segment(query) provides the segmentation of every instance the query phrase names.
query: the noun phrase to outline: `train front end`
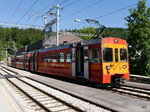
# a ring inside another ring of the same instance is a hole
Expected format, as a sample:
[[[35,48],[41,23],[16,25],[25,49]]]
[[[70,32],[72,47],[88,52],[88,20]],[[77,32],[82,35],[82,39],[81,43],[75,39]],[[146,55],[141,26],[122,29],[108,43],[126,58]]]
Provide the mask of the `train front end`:
[[[102,59],[103,75],[103,83],[113,83],[117,84],[124,83],[124,80],[129,80],[129,64],[128,53],[128,49],[127,42],[125,40],[117,38],[103,38],[102,41],[101,45],[102,47],[101,46],[102,54]]]

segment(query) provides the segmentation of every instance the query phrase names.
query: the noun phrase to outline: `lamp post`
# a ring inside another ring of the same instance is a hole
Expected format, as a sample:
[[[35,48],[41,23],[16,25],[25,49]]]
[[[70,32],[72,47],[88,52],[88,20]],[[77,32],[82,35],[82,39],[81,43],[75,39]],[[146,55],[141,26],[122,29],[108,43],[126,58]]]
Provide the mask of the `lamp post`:
[[[76,33],[77,35],[77,22],[81,22],[80,21],[79,19],[75,19],[75,21]]]

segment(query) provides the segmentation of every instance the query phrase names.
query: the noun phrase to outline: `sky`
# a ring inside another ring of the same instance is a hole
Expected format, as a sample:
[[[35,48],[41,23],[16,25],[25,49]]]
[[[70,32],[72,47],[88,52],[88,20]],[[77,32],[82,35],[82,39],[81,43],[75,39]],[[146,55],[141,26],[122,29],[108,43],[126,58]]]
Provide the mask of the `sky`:
[[[136,8],[138,0],[0,0],[0,22],[5,22],[21,24],[35,25],[40,26],[44,26],[44,20],[42,16],[43,15],[47,12],[49,11],[49,9],[58,4],[62,7],[62,10],[60,10],[60,29],[64,30],[67,29],[76,29],[74,28],[80,29],[84,27],[92,26],[92,25],[86,22],[85,19],[91,19],[98,20],[101,24],[106,26],[107,27],[113,27],[126,28],[126,22],[124,18],[130,15],[129,10],[131,8]],[[147,7],[150,7],[150,0],[147,0]],[[80,22],[75,22],[76,19],[80,20]],[[56,26],[54,24],[53,29],[56,29]],[[47,18],[47,23],[49,20],[49,18]],[[55,12],[55,10],[52,11]]]

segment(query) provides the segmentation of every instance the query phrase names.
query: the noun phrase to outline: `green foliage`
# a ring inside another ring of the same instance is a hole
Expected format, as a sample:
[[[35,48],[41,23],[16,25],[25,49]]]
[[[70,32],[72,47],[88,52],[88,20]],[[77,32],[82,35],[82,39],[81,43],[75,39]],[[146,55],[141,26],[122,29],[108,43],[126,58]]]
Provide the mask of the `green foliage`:
[[[91,34],[95,34],[96,32],[95,28],[91,27],[85,27],[83,28],[78,32],[82,33]]]
[[[103,37],[117,37],[118,38],[127,39],[128,35],[127,29],[123,28],[107,28],[103,31],[102,36]]]
[[[5,53],[5,49],[7,48],[9,49],[8,53],[11,54],[15,53],[14,52],[13,50],[14,42],[15,42],[17,49],[19,49],[25,46],[26,45],[32,44],[33,43],[37,41],[42,39],[43,37],[43,32],[41,30],[35,29],[29,28],[31,29],[26,29],[10,28],[6,28],[0,27],[0,50],[1,48],[0,52],[1,56],[0,54],[0,60],[3,60],[6,54]]]
[[[126,19],[128,23],[127,23],[129,34],[130,35],[127,41],[128,41],[129,46],[130,64],[131,73],[135,74],[150,75],[150,8],[147,8],[146,5],[146,1],[144,0],[139,0],[138,4],[136,9],[130,9],[130,14],[129,16],[124,19]]]
[[[85,40],[89,40],[93,37],[87,36],[78,36],[81,38]]]
[[[128,35],[128,33],[127,29],[123,28],[106,28],[102,33],[100,36],[101,37],[105,37],[103,38],[108,37],[115,37],[125,39],[127,39]],[[83,29],[77,30],[78,34],[79,33],[88,34],[95,34],[98,29],[97,28],[89,27],[86,28],[85,26]],[[93,37],[89,36],[79,36],[83,39],[85,40],[89,40]],[[67,31],[66,29],[66,32],[75,32],[76,30],[72,29],[74,30],[69,30]]]

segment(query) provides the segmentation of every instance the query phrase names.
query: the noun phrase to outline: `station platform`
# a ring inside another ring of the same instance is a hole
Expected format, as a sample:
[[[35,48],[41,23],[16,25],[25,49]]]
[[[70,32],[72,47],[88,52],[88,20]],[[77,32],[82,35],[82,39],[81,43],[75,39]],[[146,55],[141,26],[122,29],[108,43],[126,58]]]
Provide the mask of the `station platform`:
[[[19,106],[12,97],[2,84],[1,81],[0,84],[0,112],[23,112]],[[4,79],[0,79],[0,81],[3,80]]]

